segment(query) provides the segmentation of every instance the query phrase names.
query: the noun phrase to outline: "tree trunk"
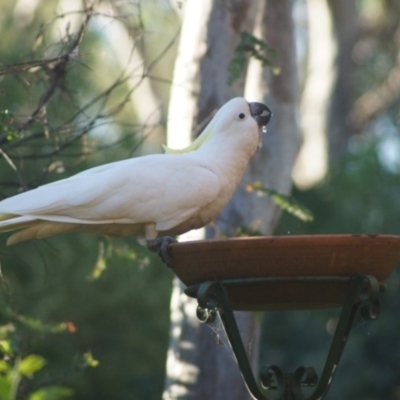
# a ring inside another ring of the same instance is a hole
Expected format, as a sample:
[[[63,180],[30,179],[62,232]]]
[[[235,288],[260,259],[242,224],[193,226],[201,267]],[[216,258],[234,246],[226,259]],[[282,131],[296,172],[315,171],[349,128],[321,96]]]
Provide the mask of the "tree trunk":
[[[349,116],[355,97],[354,64],[352,53],[359,29],[357,6],[355,0],[329,0],[329,5],[331,10],[337,45],[337,73],[336,80],[333,92],[328,125],[329,151],[330,160],[334,162],[339,160],[346,152],[349,138],[351,134]]]
[[[268,132],[263,134],[263,147],[252,159],[243,179],[243,183],[251,183],[255,181],[261,181],[263,185],[283,193],[289,193],[291,188],[291,176],[294,163],[298,152],[299,144],[297,109],[298,88],[294,29],[292,17],[292,1],[288,0],[276,1],[271,0],[265,2],[262,23],[262,38],[271,46],[278,51],[278,56],[274,63],[280,70],[280,74],[276,75],[272,74],[270,70],[265,68],[260,75],[254,72],[254,67],[250,64],[246,85],[246,98],[250,100],[263,101],[270,107],[273,113],[273,117],[268,127]],[[280,215],[280,211],[270,198],[251,195],[246,190],[245,185],[241,185],[229,204],[218,219],[218,224],[224,232],[234,232],[235,228],[243,224],[255,228],[265,234],[272,234]]]
[[[152,86],[151,80],[146,76],[147,68],[146,62],[142,56],[139,43],[134,42],[139,38],[133,37],[130,33],[125,24],[120,21],[119,16],[128,12],[122,8],[119,10],[117,5],[103,2],[98,8],[99,11],[108,17],[98,17],[99,24],[105,24],[108,28],[108,33],[106,39],[112,47],[111,51],[112,57],[116,58],[121,68],[116,74],[124,74],[128,77],[127,86],[131,92],[130,99],[132,111],[141,127],[141,135],[146,138],[141,148],[141,154],[153,153],[159,150],[164,134],[161,123],[162,119],[161,104],[159,99]]]
[[[300,115],[300,122],[303,139],[301,148],[294,171],[293,177],[297,187],[304,189],[314,186],[325,177],[328,167],[328,147],[327,128],[330,104],[335,76],[336,43],[333,34],[332,19],[327,0],[307,0],[308,28],[308,47],[304,88],[301,98]]]
[[[183,295],[181,285],[176,280],[171,303],[171,339],[167,363],[167,379],[163,399],[221,399],[242,400],[250,398],[220,324],[210,326],[198,323],[195,313],[197,302]],[[261,71],[257,78],[258,88],[253,88],[254,95],[271,106],[275,115],[269,132],[264,139],[264,149],[256,155],[245,175],[244,182],[262,181],[266,185],[287,193],[290,189],[291,172],[298,146],[295,106],[297,97],[297,76],[290,0],[268,1],[258,22],[263,25],[262,35],[279,53],[279,64],[282,71],[280,76],[273,76],[267,71]],[[202,121],[231,98],[243,94],[244,80],[239,81],[233,87],[227,86],[228,67],[241,32],[248,28],[255,5],[262,6],[265,2],[213,0],[207,23],[199,20],[199,14],[191,20],[191,24],[202,24],[206,30],[205,39],[206,52],[199,62],[198,116],[196,121]],[[228,233],[232,233],[236,225],[249,224],[260,219],[262,232],[271,233],[277,221],[279,212],[269,199],[257,197],[246,192],[242,185],[217,221],[217,225]],[[253,313],[236,313],[243,341],[254,363],[257,353],[258,333],[257,324]],[[189,33],[182,29],[182,36]],[[203,50],[203,43],[199,43],[199,48]],[[192,18],[186,14],[183,18]]]

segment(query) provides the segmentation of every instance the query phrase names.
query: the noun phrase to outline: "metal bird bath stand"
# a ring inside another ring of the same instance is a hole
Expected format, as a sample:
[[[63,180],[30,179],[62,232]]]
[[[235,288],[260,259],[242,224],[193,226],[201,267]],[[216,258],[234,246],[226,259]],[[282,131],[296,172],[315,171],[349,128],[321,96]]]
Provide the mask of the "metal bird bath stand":
[[[379,297],[386,287],[383,283],[400,259],[400,236],[335,235],[331,236],[312,236],[272,237],[193,242],[171,245],[170,249],[176,275],[187,285],[186,294],[198,300],[198,318],[203,322],[212,323],[218,312],[244,380],[250,393],[257,400],[269,399],[265,389],[275,390],[274,400],[315,400],[323,398],[331,384],[354,321],[358,317],[369,320],[377,319],[380,310]],[[256,379],[250,366],[234,315],[233,310],[278,310],[338,307],[342,309],[335,333],[320,378],[312,367],[299,366],[294,372],[283,372],[276,364],[262,366]],[[301,387],[315,387],[311,395],[305,396]]]
[[[292,400],[312,400],[321,399],[328,390],[347,340],[353,321],[360,310],[363,318],[374,319],[378,317],[379,311],[379,304],[380,284],[374,277],[366,275],[360,275],[353,278],[339,278],[333,277],[315,278],[285,278],[281,283],[286,279],[302,281],[306,279],[315,283],[321,282],[344,283],[348,286],[348,291],[334,337],[320,379],[313,368],[301,366],[293,372],[285,373],[276,365],[264,365],[259,372],[261,386],[266,389],[276,389],[277,393],[273,399]],[[229,300],[226,289],[229,285],[254,284],[262,283],[272,285],[280,279],[274,278],[257,278],[250,281],[244,280],[210,281],[197,286],[188,287],[187,292],[190,296],[197,291],[198,309],[198,318],[204,322],[213,322],[218,311],[243,377],[250,392],[256,399],[267,399],[258,386],[246,354]],[[307,398],[302,392],[302,386],[316,386],[314,392]]]

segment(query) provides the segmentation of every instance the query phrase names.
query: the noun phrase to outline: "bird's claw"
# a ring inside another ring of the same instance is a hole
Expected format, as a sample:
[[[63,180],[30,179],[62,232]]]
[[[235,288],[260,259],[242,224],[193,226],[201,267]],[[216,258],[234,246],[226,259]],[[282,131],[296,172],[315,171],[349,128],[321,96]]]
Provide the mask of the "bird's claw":
[[[174,268],[173,260],[169,252],[169,245],[178,241],[169,235],[164,237],[160,237],[153,240],[147,240],[147,248],[157,254],[166,265],[170,268]]]

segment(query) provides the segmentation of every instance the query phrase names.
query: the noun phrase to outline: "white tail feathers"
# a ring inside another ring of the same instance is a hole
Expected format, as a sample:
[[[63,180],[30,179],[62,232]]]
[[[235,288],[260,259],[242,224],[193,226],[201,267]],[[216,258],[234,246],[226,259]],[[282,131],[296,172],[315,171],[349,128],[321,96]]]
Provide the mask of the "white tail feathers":
[[[12,225],[11,222],[3,231],[9,230],[22,229],[11,235],[6,242],[8,246],[31,239],[43,239],[60,233],[75,232],[80,231],[95,234],[100,234],[110,236],[144,236],[144,224],[108,224],[90,225],[69,223],[38,220],[33,220],[32,218],[24,225],[20,223]],[[2,224],[0,221],[0,231],[2,231]],[[19,217],[14,220],[19,220],[25,217]]]
[[[3,232],[10,231],[23,228],[29,226],[34,222],[36,221],[36,218],[27,216],[22,216],[6,214],[0,214],[0,232]]]

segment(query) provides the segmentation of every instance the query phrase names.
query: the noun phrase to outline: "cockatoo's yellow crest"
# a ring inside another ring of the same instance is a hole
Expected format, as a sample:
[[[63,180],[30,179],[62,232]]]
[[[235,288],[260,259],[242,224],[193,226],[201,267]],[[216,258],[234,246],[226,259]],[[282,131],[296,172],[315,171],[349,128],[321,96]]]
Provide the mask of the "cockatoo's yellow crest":
[[[190,145],[185,148],[181,149],[174,149],[170,148],[163,144],[163,148],[166,154],[179,154],[188,153],[196,150],[203,144],[210,139],[211,135],[212,137],[213,130],[211,126],[208,126]]]

